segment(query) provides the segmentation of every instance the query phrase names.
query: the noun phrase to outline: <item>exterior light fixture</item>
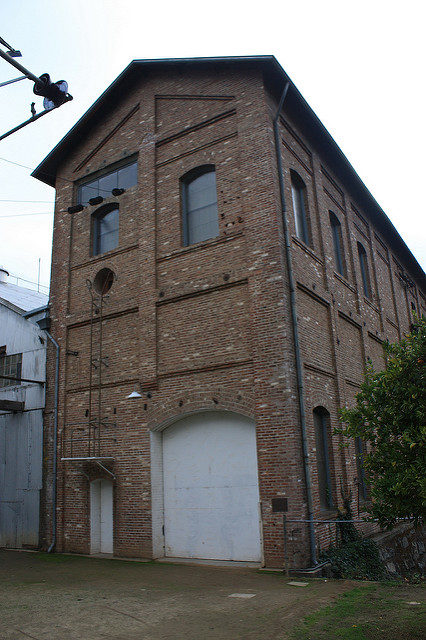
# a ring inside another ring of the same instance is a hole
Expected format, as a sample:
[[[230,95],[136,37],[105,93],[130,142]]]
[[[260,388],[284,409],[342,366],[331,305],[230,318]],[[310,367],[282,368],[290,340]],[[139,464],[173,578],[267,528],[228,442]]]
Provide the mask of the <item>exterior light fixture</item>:
[[[137,399],[142,398],[142,396],[139,392],[135,390],[127,396],[127,399]]]

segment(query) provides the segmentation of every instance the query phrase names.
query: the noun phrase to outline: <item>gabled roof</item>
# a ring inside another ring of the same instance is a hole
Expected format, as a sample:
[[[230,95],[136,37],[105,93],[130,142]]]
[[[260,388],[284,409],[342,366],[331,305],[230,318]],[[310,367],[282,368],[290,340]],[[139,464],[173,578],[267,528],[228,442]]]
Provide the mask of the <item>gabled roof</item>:
[[[58,165],[85,137],[92,127],[111,110],[122,97],[125,92],[144,72],[148,73],[154,69],[196,66],[214,67],[221,66],[255,66],[263,71],[265,79],[278,99],[286,82],[291,82],[283,109],[299,127],[303,133],[317,149],[335,175],[342,183],[357,203],[371,218],[378,231],[385,235],[387,241],[404,264],[418,280],[421,286],[426,290],[426,275],[391,222],[362,181],[344,154],[273,55],[259,56],[197,58],[142,60],[133,60],[107,89],[102,94],[33,172],[32,176],[53,187],[55,186]]]

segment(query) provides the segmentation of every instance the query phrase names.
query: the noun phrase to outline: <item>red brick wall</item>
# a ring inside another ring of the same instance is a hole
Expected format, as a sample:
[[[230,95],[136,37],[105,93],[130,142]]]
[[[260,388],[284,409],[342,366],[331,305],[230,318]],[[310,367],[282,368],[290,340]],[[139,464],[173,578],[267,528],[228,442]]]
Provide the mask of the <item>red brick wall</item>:
[[[257,69],[236,70],[223,64],[215,73],[187,68],[184,75],[160,72],[143,78],[67,157],[58,172],[51,287],[52,333],[61,345],[59,429],[61,453],[69,454],[71,424],[86,428],[89,399],[90,294],[85,282],[106,266],[117,275],[103,308],[103,356],[109,366],[102,369],[102,416],[109,424],[102,430],[102,454],[114,457],[115,554],[125,556],[152,556],[150,452],[150,431],[184,414],[201,409],[228,409],[256,419],[265,560],[270,567],[283,564],[282,516],[271,512],[271,497],[284,494],[289,500],[289,518],[306,518],[306,509],[292,335],[272,125],[273,100]],[[295,274],[302,357],[304,363],[311,473],[316,517],[324,517],[319,507],[312,410],[319,405],[330,411],[332,427],[338,423],[338,408],[351,401],[363,374],[367,355],[380,367],[382,340],[398,338],[409,327],[409,302],[419,300],[400,285],[394,257],[349,193],[337,182],[312,144],[289,122],[281,122],[284,177]],[[138,184],[117,199],[120,206],[119,247],[103,255],[91,257],[91,215],[96,206],[70,216],[66,209],[77,200],[73,182],[137,152],[138,156]],[[58,474],[58,550],[89,553],[89,479],[95,475],[93,464],[60,462]],[[180,177],[202,163],[216,165],[220,237],[185,248],[182,243]],[[290,186],[290,168],[298,172],[307,185],[311,248],[295,237]],[[51,533],[50,504],[54,353],[50,351],[45,443],[44,537],[48,543]],[[337,437],[331,436],[331,464],[337,502],[340,480],[356,493],[354,449],[341,451]],[[328,210],[341,219],[347,278],[336,274]],[[305,524],[294,525],[289,543],[291,565],[300,567],[309,561]],[[367,252],[373,298],[366,301],[362,292],[356,241],[360,240]],[[87,449],[86,432],[76,432],[75,451]],[[143,388],[144,399],[132,403],[125,397],[136,388]],[[96,358],[100,324],[96,314],[92,329]],[[97,391],[93,391],[91,412],[97,416]],[[98,369],[93,370],[93,382],[97,382]]]

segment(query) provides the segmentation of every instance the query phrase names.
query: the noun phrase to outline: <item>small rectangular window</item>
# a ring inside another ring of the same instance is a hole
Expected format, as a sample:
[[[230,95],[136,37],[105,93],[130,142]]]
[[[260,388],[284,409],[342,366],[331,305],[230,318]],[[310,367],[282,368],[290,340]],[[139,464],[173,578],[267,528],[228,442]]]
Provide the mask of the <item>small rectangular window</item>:
[[[372,295],[370,280],[368,264],[367,255],[365,249],[362,244],[358,242],[357,244],[362,283],[363,291],[366,298],[371,299]]]
[[[299,239],[303,241],[306,245],[310,246],[310,237],[308,225],[307,208],[307,201],[306,186],[302,179],[295,171],[291,170],[290,172],[291,178],[291,188],[293,204],[294,215],[296,235]]]
[[[103,207],[94,214],[93,223],[93,255],[97,255],[105,253],[114,249],[118,246],[119,234],[119,207],[111,209],[111,205],[106,205],[107,208]]]
[[[330,425],[330,415],[327,410],[321,407],[318,407],[313,410],[315,433],[318,482],[320,502],[321,509],[331,509],[333,505],[332,484],[329,453],[330,445],[329,435]]]
[[[117,172],[114,172],[105,176],[104,176],[99,179],[99,195],[105,198],[111,196],[111,190],[117,187]]]
[[[4,387],[13,386],[21,384],[22,366],[22,352],[17,354],[7,355],[0,356],[0,387]]]
[[[219,229],[215,169],[208,165],[192,172],[183,179],[183,207],[185,244],[189,245],[219,236]]]
[[[137,163],[134,163],[125,167],[124,167],[118,171],[118,185],[117,183],[118,188],[122,188],[125,189],[129,188],[133,186],[137,183]]]
[[[365,443],[358,435],[355,439],[356,460],[358,479],[357,477],[358,490],[358,494],[360,499],[365,501],[369,499],[369,488],[367,479],[364,467],[364,458],[366,450]]]
[[[77,198],[78,204],[88,205],[90,199],[99,196],[106,198],[111,196],[112,189],[117,188],[129,189],[137,184],[137,162],[133,162],[113,171],[108,171],[102,176],[96,179],[92,179],[82,184],[78,187]]]
[[[335,259],[336,271],[342,276],[346,277],[346,268],[344,257],[343,239],[342,235],[341,224],[336,215],[331,211],[329,211],[329,215],[332,232],[334,253]]]

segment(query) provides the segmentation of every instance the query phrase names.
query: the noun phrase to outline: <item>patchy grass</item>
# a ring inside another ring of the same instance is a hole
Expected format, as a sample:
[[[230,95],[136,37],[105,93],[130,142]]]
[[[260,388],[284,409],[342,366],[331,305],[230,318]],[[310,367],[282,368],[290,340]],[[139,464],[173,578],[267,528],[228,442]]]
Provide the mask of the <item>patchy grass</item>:
[[[339,597],[335,603],[307,616],[291,635],[292,640],[329,640],[330,638],[342,640],[423,640],[426,636],[426,625],[425,618],[426,608],[423,600],[424,592],[421,587],[411,587],[406,585],[388,584],[384,583],[357,587]],[[409,605],[408,602],[422,602],[421,605]]]
[[[82,558],[82,556],[76,555],[59,554],[53,553],[41,552],[37,552],[32,556],[38,560],[44,561],[50,563],[56,564],[60,564],[69,562],[73,562]]]

